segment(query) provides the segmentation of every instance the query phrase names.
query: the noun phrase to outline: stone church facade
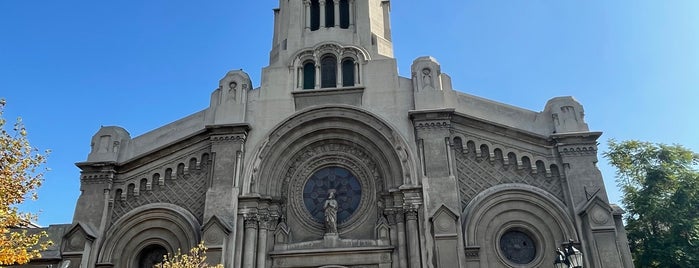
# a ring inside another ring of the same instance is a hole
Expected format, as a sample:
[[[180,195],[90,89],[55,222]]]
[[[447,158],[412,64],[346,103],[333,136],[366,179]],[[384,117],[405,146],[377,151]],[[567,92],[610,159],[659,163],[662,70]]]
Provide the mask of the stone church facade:
[[[208,248],[208,260],[229,267],[392,267],[552,267],[556,249],[572,239],[584,255],[585,267],[633,267],[619,209],[609,203],[601,174],[596,166],[598,132],[590,131],[584,120],[583,106],[571,97],[550,98],[541,112],[530,111],[455,91],[434,57],[418,57],[411,65],[412,77],[399,77],[392,49],[389,0],[281,0],[274,14],[274,33],[269,65],[262,70],[261,86],[256,89],[245,71],[231,71],[221,79],[208,108],[137,137],[116,126],[103,127],[93,136],[87,161],[78,163],[81,173],[81,190],[72,225],[62,227],[57,246],[57,267],[147,267],[164,254],[189,249],[202,241]],[[333,225],[338,231],[329,232],[326,205],[330,191],[337,203]]]

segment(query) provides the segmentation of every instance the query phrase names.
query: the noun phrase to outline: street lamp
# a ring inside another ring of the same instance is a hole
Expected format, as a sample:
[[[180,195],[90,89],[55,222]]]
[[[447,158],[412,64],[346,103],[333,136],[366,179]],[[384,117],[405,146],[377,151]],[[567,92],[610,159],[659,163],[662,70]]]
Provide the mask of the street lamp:
[[[562,251],[559,247],[556,250],[556,256],[554,262],[554,268],[582,268],[583,266],[582,256],[582,252],[574,247],[574,243],[571,238],[568,243],[564,247]]]

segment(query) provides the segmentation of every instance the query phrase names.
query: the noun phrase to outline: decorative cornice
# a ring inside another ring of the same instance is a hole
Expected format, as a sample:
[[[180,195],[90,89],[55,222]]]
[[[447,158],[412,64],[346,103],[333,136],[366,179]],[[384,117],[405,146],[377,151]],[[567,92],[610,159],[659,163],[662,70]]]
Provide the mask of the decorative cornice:
[[[569,145],[558,145],[557,148],[561,156],[597,156],[597,144],[571,144]]]
[[[113,171],[103,171],[101,172],[83,172],[82,176],[81,177],[81,183],[84,184],[111,184],[113,181],[115,176],[115,172]]]
[[[243,133],[238,134],[217,135],[215,135],[211,136],[210,139],[212,143],[243,143],[246,141],[246,137],[247,135]]]
[[[464,252],[465,250],[465,255],[467,259],[473,259],[478,258],[480,249],[480,247],[476,246],[471,246],[469,247],[465,247]]]
[[[447,129],[451,128],[451,121],[449,120],[431,120],[429,121],[419,121],[415,122],[415,128],[418,130],[432,130],[443,129]]]

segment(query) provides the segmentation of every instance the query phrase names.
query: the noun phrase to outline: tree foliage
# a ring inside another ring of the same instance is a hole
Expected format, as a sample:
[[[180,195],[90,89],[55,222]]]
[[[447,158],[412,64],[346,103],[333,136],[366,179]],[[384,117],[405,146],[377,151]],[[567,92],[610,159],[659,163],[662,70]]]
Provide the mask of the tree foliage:
[[[617,169],[617,181],[623,192],[623,203],[626,209],[625,219],[627,232],[636,267],[699,267],[699,173],[697,169],[699,154],[678,145],[668,145],[634,141],[617,142],[612,139],[609,143],[609,150],[604,154]]]
[[[165,257],[163,262],[155,266],[155,268],[223,268],[222,263],[211,267],[206,261],[206,248],[202,242],[196,247],[192,248],[189,252],[189,254],[182,254],[178,248],[178,251],[174,256],[169,254]]]
[[[13,126],[12,131],[7,131],[5,127],[6,121],[3,116],[5,101],[0,98],[0,238],[0,265],[24,264],[33,258],[40,257],[39,251],[49,246],[50,242],[45,241],[40,243],[40,239],[47,236],[45,232],[29,234],[25,231],[13,231],[14,228],[28,227],[32,221],[36,220],[36,216],[30,213],[21,213],[15,205],[22,203],[28,197],[36,200],[36,189],[41,185],[43,174],[41,167],[45,162],[45,155],[40,154],[32,147],[27,139],[27,132],[19,118]]]

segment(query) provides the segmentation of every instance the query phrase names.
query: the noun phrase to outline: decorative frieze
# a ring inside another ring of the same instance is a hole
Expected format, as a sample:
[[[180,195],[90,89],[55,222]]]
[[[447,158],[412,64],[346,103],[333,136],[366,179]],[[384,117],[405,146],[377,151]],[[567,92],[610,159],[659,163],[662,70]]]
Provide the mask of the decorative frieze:
[[[483,191],[494,186],[509,183],[520,183],[534,186],[544,190],[556,196],[559,200],[564,201],[563,190],[560,182],[561,176],[557,169],[553,170],[549,176],[543,172],[535,173],[528,169],[520,169],[516,164],[505,164],[504,161],[497,161],[491,162],[479,157],[472,153],[466,153],[456,152],[456,158],[457,180],[462,204],[462,208],[465,208],[470,200]]]

